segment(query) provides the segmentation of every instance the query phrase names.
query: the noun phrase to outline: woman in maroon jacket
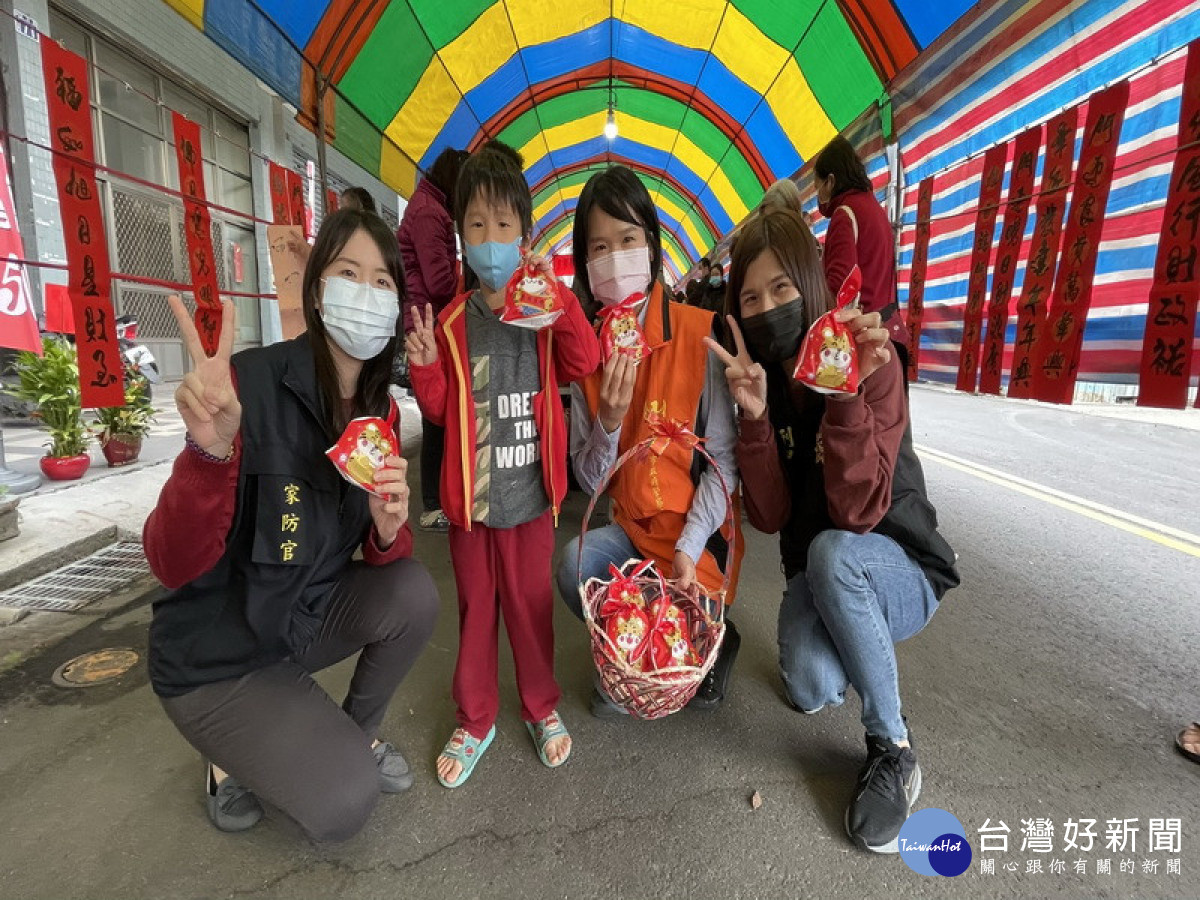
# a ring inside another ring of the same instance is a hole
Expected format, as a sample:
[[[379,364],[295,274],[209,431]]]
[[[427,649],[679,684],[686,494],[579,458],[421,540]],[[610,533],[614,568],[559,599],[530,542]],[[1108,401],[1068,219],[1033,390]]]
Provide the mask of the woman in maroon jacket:
[[[860,308],[866,312],[878,312],[899,357],[902,371],[907,371],[908,331],[898,309],[895,262],[895,242],[891,224],[884,210],[875,198],[865,167],[848,140],[839,134],[814,159],[814,175],[820,213],[829,219],[822,259],[826,283],[834,295],[856,264],[862,273]]]
[[[406,291],[403,307],[404,334],[413,331],[413,310],[421,311],[431,304],[436,317],[457,294],[459,285],[455,233],[452,204],[460,165],[469,154],[462,150],[446,147],[435,160],[428,174],[418,186],[405,210],[397,235],[403,263]],[[449,524],[442,511],[439,493],[439,474],[441,470],[445,429],[422,417],[421,473],[422,512],[419,525],[426,530],[445,531]]]
[[[856,394],[822,396],[790,377],[805,329],[832,306],[812,237],[797,213],[772,206],[755,212],[744,224],[732,248],[727,308],[733,353],[707,340],[727,366],[726,377],[740,412],[737,456],[749,521],[762,532],[779,532],[782,563],[787,582],[779,617],[780,666],[789,701],[805,714],[841,704],[850,685],[862,698],[868,756],[845,819],[847,832],[857,845],[876,852],[896,852],[896,839],[922,783],[906,719],[902,716],[894,643],[918,633],[934,613],[944,592],[958,583],[953,552],[937,532],[936,514],[925,495],[923,475],[911,445],[903,376],[878,313],[849,309],[838,313],[857,343],[861,384]]]

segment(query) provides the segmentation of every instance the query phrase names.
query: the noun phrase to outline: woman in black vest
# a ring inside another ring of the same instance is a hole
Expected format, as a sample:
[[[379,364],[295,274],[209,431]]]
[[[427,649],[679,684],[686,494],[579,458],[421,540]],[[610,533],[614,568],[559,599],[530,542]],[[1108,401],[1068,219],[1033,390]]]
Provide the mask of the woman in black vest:
[[[800,711],[812,715],[827,706],[841,706],[851,685],[861,697],[868,756],[844,822],[856,845],[875,852],[897,852],[897,837],[920,790],[922,778],[908,722],[902,711],[895,643],[915,635],[927,624],[947,590],[959,584],[954,552],[938,532],[936,511],[927,498],[921,464],[913,451],[902,367],[893,352],[879,311],[845,308],[835,314],[854,337],[861,381],[855,394],[817,394],[791,376],[805,333],[833,304],[810,231],[795,211],[768,205],[746,219],[733,245],[727,301],[730,349],[706,341],[725,364],[729,388],[739,408],[737,456],[749,521],[760,531],[780,534],[781,562],[787,582],[778,620],[780,667],[788,700]]]
[[[400,752],[376,736],[388,703],[432,633],[439,600],[426,568],[412,559],[405,460],[390,455],[374,478],[381,494],[369,494],[343,479],[325,454],[352,418],[377,415],[395,425],[398,413],[387,392],[403,278],[398,248],[386,224],[374,213],[346,209],[326,218],[308,260],[302,288],[307,333],[289,341],[231,355],[234,336],[233,304],[226,300],[218,351],[209,358],[180,299],[169,298],[194,365],[176,392],[176,403],[188,430],[185,446],[143,531],[150,566],[171,593],[155,604],[150,634],[150,672],[153,688],[181,734],[205,757],[209,816],[221,831],[245,831],[263,816],[260,800],[284,812],[315,840],[347,840],[363,826],[381,792],[400,792],[412,785],[412,773]],[[362,651],[341,708],[314,682],[311,674]],[[363,561],[350,561],[361,545]]]

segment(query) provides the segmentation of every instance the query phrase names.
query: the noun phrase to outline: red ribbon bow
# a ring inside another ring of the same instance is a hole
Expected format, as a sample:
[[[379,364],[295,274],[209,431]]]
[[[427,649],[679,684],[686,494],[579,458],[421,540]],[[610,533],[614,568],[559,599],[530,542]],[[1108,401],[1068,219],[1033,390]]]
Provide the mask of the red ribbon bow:
[[[624,574],[615,564],[610,563],[609,570],[613,578],[606,591],[606,598],[600,609],[601,617],[608,616],[630,601],[621,599],[625,593],[642,597],[642,591],[636,579],[648,570],[654,577],[658,574],[653,568],[653,560],[645,560]]]
[[[656,412],[651,412],[645,417],[652,436],[649,440],[648,449],[657,456],[661,456],[673,442],[688,450],[693,450],[705,440],[691,431],[687,422],[668,418]]]
[[[603,307],[599,314],[601,325],[626,314],[633,314],[636,308],[645,298],[645,294],[637,291],[618,303]]]

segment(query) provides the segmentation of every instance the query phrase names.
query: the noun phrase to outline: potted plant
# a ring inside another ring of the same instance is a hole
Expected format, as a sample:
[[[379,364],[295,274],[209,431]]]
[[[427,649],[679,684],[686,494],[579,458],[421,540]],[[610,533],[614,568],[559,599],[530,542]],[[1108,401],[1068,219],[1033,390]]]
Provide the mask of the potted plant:
[[[47,478],[58,480],[79,479],[90,465],[90,458],[87,453],[87,431],[83,420],[77,359],[74,347],[61,338],[44,337],[42,356],[23,350],[18,356],[15,368],[19,379],[17,386],[8,393],[35,406],[32,416],[41,421],[50,435],[47,455],[40,460],[41,469]]]
[[[143,440],[155,418],[155,411],[150,403],[148,378],[131,368],[126,374],[124,406],[96,409],[92,430],[110,467],[115,467],[129,464],[138,458]]]

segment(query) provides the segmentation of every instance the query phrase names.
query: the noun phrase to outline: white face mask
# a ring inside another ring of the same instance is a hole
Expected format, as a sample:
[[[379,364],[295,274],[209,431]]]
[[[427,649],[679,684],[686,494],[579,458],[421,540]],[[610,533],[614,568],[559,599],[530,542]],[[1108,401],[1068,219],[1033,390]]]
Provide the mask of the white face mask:
[[[377,356],[394,336],[399,313],[398,295],[395,291],[357,282],[338,276],[328,276],[324,280],[321,314],[326,330],[340,348],[353,358],[365,361]]]
[[[647,291],[651,278],[650,251],[648,247],[640,247],[627,250],[617,251],[603,255],[586,263],[591,294],[604,305],[609,306],[620,303],[634,293]]]

